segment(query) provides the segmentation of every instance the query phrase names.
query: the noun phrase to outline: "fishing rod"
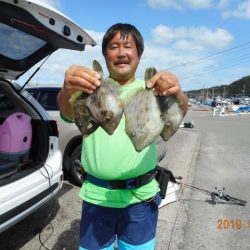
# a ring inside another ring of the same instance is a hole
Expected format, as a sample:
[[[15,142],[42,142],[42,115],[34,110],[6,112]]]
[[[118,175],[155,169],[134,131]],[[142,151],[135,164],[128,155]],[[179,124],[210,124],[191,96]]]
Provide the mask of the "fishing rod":
[[[245,206],[247,202],[247,201],[237,198],[236,198],[224,193],[225,188],[222,189],[222,190],[215,187],[215,191],[211,191],[197,187],[187,184],[186,184],[181,181],[184,178],[180,176],[178,176],[174,178],[180,182],[176,181],[176,183],[183,187],[191,189],[205,194],[209,195],[211,200],[211,203],[215,205],[215,204],[222,203],[234,204],[242,206]]]

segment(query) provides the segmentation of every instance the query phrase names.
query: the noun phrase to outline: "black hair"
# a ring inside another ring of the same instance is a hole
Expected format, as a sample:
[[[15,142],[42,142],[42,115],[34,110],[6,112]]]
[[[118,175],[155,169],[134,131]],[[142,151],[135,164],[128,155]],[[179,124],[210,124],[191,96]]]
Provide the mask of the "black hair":
[[[103,38],[102,43],[102,53],[104,56],[105,58],[106,53],[106,49],[109,42],[109,41],[113,39],[117,32],[120,32],[121,36],[122,39],[127,38],[129,34],[131,34],[135,41],[139,58],[140,58],[143,52],[144,48],[144,42],[143,38],[141,34],[136,27],[130,24],[126,23],[118,23],[113,25],[106,31],[106,32]]]

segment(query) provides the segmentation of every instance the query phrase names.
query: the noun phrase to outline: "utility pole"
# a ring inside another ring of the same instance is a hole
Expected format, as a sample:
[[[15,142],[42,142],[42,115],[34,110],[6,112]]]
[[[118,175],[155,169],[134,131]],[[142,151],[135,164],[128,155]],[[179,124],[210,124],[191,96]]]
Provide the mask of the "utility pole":
[[[242,95],[245,96],[245,83],[243,86]]]
[[[203,83],[202,96],[202,105],[204,102],[204,93],[205,95],[204,90],[204,85]]]

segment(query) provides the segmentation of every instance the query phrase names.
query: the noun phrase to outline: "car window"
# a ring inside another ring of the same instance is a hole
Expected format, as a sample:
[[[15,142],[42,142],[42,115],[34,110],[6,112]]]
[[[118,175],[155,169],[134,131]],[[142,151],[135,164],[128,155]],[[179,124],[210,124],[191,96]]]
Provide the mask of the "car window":
[[[37,100],[38,98],[38,89],[25,89]]]
[[[38,102],[42,105],[45,110],[50,111],[54,111],[59,110],[56,99],[58,94],[59,90],[48,90],[44,91],[40,91],[38,98]]]
[[[0,45],[1,43],[0,50],[0,54],[12,59],[17,60],[23,59],[29,56],[39,49],[45,45],[45,42],[39,39],[38,38],[28,34],[9,26],[2,23],[0,23]]]
[[[1,93],[0,94],[0,110],[10,110],[14,108],[14,105],[8,97]]]

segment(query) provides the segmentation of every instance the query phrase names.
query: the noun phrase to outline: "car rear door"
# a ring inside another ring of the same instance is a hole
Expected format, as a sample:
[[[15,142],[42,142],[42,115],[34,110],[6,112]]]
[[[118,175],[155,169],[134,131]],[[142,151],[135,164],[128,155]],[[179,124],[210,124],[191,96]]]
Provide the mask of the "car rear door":
[[[13,80],[17,79],[29,69],[44,58],[56,50],[60,48],[82,51],[84,50],[86,45],[96,46],[95,42],[87,33],[71,20],[57,10],[46,4],[36,0],[18,0],[14,1],[4,0],[0,0],[0,78]]]

